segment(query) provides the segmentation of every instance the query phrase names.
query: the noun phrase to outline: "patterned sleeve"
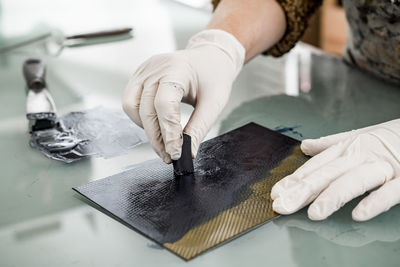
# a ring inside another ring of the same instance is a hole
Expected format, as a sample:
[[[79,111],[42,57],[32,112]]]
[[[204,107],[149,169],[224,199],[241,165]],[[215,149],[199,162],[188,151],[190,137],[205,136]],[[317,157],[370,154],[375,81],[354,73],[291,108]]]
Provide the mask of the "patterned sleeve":
[[[281,6],[285,13],[286,17],[286,31],[284,35],[280,41],[262,54],[267,55],[271,55],[275,57],[281,56],[292,49],[298,41],[302,36],[306,29],[308,25],[308,21],[317,8],[322,4],[322,0],[275,0]],[[212,0],[212,3],[215,9],[221,0]]]

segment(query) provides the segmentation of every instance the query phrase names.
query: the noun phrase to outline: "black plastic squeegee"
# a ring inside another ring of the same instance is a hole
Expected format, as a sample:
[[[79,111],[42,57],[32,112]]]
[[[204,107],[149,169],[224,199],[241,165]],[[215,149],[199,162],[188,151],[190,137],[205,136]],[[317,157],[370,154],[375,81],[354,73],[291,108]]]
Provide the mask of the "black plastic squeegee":
[[[174,175],[179,176],[184,176],[189,175],[194,173],[194,169],[192,156],[191,145],[191,136],[187,135],[188,134],[183,134],[183,141],[181,157],[177,160],[173,160]]]

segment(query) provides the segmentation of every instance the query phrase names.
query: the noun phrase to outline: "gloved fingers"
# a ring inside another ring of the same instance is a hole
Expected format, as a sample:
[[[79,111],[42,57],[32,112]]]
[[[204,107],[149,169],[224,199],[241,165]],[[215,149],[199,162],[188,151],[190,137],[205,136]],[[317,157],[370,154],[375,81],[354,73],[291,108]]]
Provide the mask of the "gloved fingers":
[[[160,128],[154,103],[155,97],[158,87],[158,83],[155,83],[148,85],[145,84],[141,97],[139,110],[139,114],[145,131],[153,148],[158,155],[162,158],[165,163],[171,163],[171,157],[166,153]]]
[[[377,187],[393,177],[394,171],[391,165],[384,161],[378,161],[376,162],[371,162],[365,163],[347,172],[332,182],[316,199],[310,206],[308,209],[308,217],[312,220],[323,220],[339,209],[345,204],[351,200],[363,194],[367,191]]]
[[[346,172],[360,164],[359,160],[357,158],[345,157],[341,157],[323,166],[298,182],[298,183],[291,186],[281,191],[273,203],[273,210],[281,214],[290,214],[296,212],[310,203],[333,181]]]
[[[400,176],[394,179],[387,182],[380,187],[362,200],[360,202],[354,209],[352,213],[352,218],[356,221],[365,221],[370,219],[388,210],[392,207],[400,203]]]
[[[154,102],[161,131],[163,139],[165,146],[165,150],[170,156],[172,160],[178,160],[181,156],[181,151],[183,139],[182,138],[182,128],[180,122],[181,117],[180,108],[180,103],[184,94],[184,90],[181,85],[175,83],[169,82],[160,82]]]
[[[219,99],[202,99],[197,101],[195,108],[184,130],[185,133],[191,136],[192,144],[192,153],[193,157],[196,157],[199,146],[201,142],[206,136],[211,127],[216,120],[222,109],[225,103],[217,100]]]
[[[131,78],[126,87],[123,94],[122,106],[124,111],[128,116],[131,120],[139,126],[143,128],[143,125],[140,116],[139,111],[141,95],[142,95],[143,85],[142,83],[138,81],[133,77],[134,78]]]
[[[348,142],[345,142],[332,146],[323,153],[317,155],[310,159],[300,167],[292,174],[282,179],[276,183],[273,187],[271,191],[271,197],[274,201],[278,196],[279,198],[280,193],[286,190],[291,187],[297,185],[305,177],[332,161],[338,158],[342,155],[348,144]]]

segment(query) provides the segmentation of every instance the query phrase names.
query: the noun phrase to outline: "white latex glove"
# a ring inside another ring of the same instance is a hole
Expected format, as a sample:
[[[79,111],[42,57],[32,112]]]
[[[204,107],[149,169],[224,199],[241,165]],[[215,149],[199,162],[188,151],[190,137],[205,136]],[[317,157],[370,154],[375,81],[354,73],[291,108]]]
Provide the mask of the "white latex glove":
[[[363,194],[367,191],[379,187],[362,200],[354,209],[352,213],[353,220],[362,221],[368,220],[389,209],[400,202],[400,119],[369,127],[333,135],[313,140],[304,140],[300,146],[304,153],[313,157],[291,175],[284,178],[272,187],[271,196],[273,203],[273,210],[281,214],[290,214],[295,212],[314,201],[308,208],[308,217],[313,220],[323,220],[354,198]]]
[[[142,64],[132,76],[125,90],[123,98],[123,108],[127,115],[138,125],[143,127],[156,153],[167,163],[180,158],[182,143],[182,132],[191,136],[193,157],[195,157],[200,143],[206,135],[222,110],[230,95],[232,84],[243,65],[245,56],[245,49],[233,35],[221,30],[204,30],[191,38],[186,49],[170,53],[153,56]],[[189,121],[183,131],[180,122],[180,101],[193,105],[194,109]]]

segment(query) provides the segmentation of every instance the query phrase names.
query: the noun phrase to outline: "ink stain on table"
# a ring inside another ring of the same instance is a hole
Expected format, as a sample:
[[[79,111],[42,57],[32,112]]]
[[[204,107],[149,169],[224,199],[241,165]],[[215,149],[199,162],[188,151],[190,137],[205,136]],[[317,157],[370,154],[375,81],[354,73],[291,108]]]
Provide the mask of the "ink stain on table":
[[[298,135],[299,137],[303,137],[303,134],[295,129],[302,127],[298,125],[296,126],[290,126],[292,127],[284,126],[276,126],[274,130],[279,133],[291,133],[295,135]]]
[[[158,244],[154,243],[149,243],[148,242],[147,247],[158,250],[163,250],[164,248]]]
[[[278,180],[291,173],[308,159],[299,150],[299,141],[252,123],[202,143],[194,163],[195,174],[176,178],[172,166],[164,164],[161,160],[152,160],[136,165],[133,169],[75,188],[76,191],[114,215],[139,232],[186,260],[190,259],[213,247],[231,239],[277,216],[273,211],[270,193],[271,188]]]

